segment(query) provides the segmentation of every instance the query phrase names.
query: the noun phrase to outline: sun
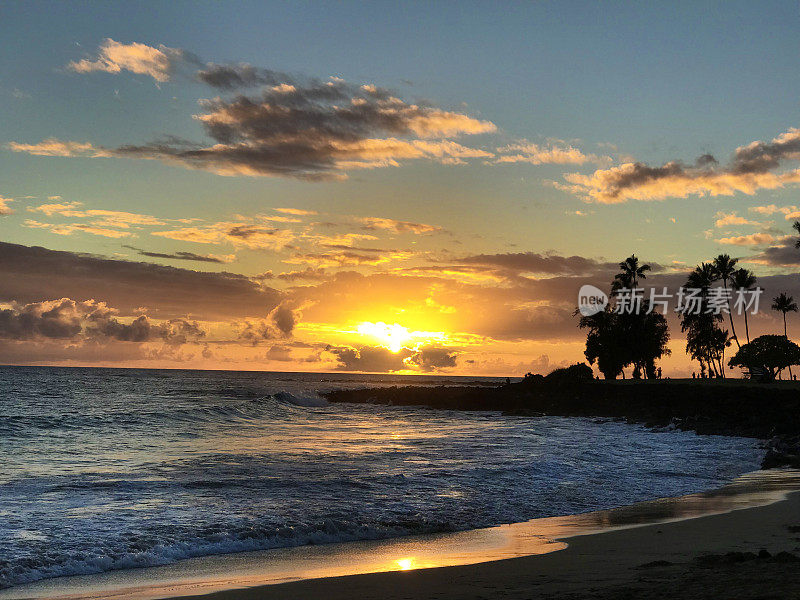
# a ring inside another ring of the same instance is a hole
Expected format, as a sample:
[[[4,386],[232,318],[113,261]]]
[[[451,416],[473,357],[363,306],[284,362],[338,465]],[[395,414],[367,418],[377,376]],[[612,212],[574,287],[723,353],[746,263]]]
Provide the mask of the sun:
[[[409,343],[414,337],[408,329],[398,324],[394,324],[390,325],[383,322],[371,323],[373,322],[363,322],[357,326],[357,332],[362,335],[373,337],[395,354]]]
[[[442,332],[412,331],[400,324],[388,324],[384,322],[363,322],[358,325],[356,330],[358,334],[370,337],[389,350],[394,353],[398,353],[404,348],[417,349],[419,346],[433,342],[443,342],[448,337]]]

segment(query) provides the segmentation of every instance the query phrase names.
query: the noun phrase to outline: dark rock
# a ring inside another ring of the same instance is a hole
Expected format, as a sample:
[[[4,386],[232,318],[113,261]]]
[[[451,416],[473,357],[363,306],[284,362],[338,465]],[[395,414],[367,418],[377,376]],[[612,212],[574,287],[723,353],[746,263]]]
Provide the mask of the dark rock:
[[[695,562],[704,566],[714,566],[740,563],[759,559],[757,554],[750,552],[727,552],[729,553],[719,555],[711,554],[703,555],[695,558]]]
[[[800,436],[795,435],[793,436],[781,436],[773,437],[767,444],[767,452],[762,462],[762,468],[767,469],[779,467],[787,467],[800,468]]]
[[[784,563],[793,563],[800,562],[800,557],[796,556],[796,555],[786,551],[782,551],[773,556],[770,560],[773,562]]]
[[[664,560],[658,560],[642,564],[637,568],[650,568],[661,567],[672,566],[674,563]]]

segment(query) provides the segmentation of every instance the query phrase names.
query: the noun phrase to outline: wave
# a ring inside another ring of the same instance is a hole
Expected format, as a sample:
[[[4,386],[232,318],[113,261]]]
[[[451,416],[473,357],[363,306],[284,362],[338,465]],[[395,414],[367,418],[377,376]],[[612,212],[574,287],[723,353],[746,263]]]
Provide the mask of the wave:
[[[216,399],[212,404],[201,398],[193,405],[184,401],[171,404],[168,400],[161,407],[117,412],[112,414],[93,414],[89,412],[66,414],[38,415],[0,415],[0,436],[28,436],[39,430],[83,430],[94,427],[103,428],[110,426],[134,427],[139,426],[151,427],[155,424],[180,423],[188,424],[219,423],[260,419],[273,413],[277,415],[296,408],[318,408],[328,406],[328,401],[315,393],[296,394],[286,391],[280,391],[263,396],[236,397],[227,401]]]
[[[55,577],[96,574],[108,571],[166,565],[188,558],[301,546],[384,539],[419,534],[449,532],[457,529],[453,523],[406,520],[396,523],[360,523],[328,520],[312,524],[266,528],[249,525],[227,532],[214,532],[212,527],[207,535],[161,542],[146,548],[136,548],[139,535],[131,535],[128,543],[121,543],[116,547],[106,547],[102,552],[77,549],[64,554],[44,552],[29,556],[21,562],[0,558],[0,590],[6,588]]]

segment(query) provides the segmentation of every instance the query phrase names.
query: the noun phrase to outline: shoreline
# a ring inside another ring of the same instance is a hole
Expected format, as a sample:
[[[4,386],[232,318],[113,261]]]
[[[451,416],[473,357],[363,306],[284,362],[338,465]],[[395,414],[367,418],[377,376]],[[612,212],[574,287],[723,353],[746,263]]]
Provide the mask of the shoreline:
[[[113,598],[119,600],[201,597],[222,600],[249,600],[253,598],[272,598],[329,596],[324,586],[343,587],[367,585],[373,577],[398,575],[417,577],[411,574],[452,571],[471,578],[473,569],[485,570],[487,565],[498,565],[517,561],[536,560],[567,553],[574,545],[574,540],[603,537],[615,533],[645,530],[768,507],[794,496],[800,508],[800,470],[774,470],[747,474],[720,488],[686,496],[659,499],[607,510],[548,518],[461,532],[250,552],[186,559],[170,565],[45,580],[0,591],[0,599],[39,598]],[[342,598],[360,595],[342,591]],[[382,597],[381,583],[373,596]],[[318,591],[311,594],[309,586]]]
[[[500,597],[513,599],[550,598],[613,600],[624,598],[672,600],[705,598],[717,600],[724,590],[729,598],[746,599],[784,598],[800,596],[800,581],[795,577],[800,564],[800,493],[793,491],[780,500],[761,506],[643,526],[609,530],[570,537],[566,548],[558,552],[469,565],[338,577],[196,595],[196,599],[217,600],[321,599],[325,600],[427,598],[450,599]]]

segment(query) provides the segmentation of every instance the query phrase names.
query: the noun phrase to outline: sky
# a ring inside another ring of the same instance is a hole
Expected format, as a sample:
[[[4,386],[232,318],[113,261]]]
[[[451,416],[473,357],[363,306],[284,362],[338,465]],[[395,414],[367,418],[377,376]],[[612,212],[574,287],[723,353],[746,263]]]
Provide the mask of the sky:
[[[565,2],[492,3],[6,2],[0,8],[0,271],[0,363],[17,364],[515,375],[547,371],[582,360],[584,337],[573,314],[579,287],[587,282],[606,290],[619,262],[633,253],[653,266],[647,285],[678,287],[696,264],[726,252],[756,273],[767,300],[782,290],[800,296],[800,250],[795,250],[792,223],[800,217],[800,83],[797,2],[684,2],[680,4]],[[681,330],[675,321],[666,372],[684,377],[697,367],[686,358]],[[750,322],[755,334],[777,332],[783,325],[766,303]]]

